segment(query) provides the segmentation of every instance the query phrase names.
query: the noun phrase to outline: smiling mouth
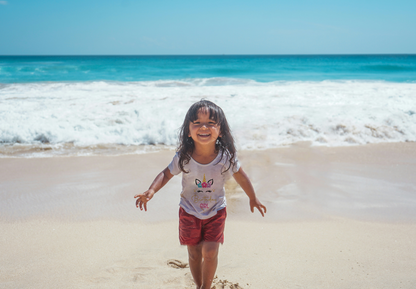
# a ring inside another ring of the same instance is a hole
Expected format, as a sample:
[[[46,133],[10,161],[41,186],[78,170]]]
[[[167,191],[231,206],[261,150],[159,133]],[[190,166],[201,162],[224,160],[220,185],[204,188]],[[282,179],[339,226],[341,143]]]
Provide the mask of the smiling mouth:
[[[210,136],[210,134],[198,134],[198,136],[206,137]]]

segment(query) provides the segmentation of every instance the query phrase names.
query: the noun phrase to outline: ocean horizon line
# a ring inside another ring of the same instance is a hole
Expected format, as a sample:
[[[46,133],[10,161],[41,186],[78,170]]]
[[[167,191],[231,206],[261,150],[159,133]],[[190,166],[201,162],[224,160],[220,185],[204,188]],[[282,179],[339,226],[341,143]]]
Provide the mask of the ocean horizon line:
[[[311,56],[416,56],[416,53],[350,53],[335,53],[325,54],[317,53],[315,54],[6,54],[0,55],[0,57],[161,57],[159,56],[165,57],[192,56],[245,56],[243,57],[252,56]]]

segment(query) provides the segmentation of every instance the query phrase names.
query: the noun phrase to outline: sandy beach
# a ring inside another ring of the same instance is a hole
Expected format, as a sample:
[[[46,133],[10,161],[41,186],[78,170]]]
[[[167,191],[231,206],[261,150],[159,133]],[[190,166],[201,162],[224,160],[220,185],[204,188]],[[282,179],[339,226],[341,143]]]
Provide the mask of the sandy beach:
[[[416,143],[410,142],[346,147],[312,147],[307,143],[298,143],[290,147],[240,152],[239,159],[252,181],[259,197],[269,210],[264,218],[250,212],[247,198],[232,180],[227,184],[228,218],[226,225],[225,242],[220,249],[216,288],[223,288],[219,283],[228,283],[224,288],[238,288],[270,288],[416,288],[416,282],[416,163]],[[181,178],[176,176],[150,201],[148,212],[142,212],[135,207],[133,196],[147,189],[156,174],[166,167],[173,156],[173,150],[138,155],[34,158],[0,158],[0,288],[194,288],[188,268],[175,268],[167,264],[171,259],[187,263],[187,249],[178,244],[178,207]]]

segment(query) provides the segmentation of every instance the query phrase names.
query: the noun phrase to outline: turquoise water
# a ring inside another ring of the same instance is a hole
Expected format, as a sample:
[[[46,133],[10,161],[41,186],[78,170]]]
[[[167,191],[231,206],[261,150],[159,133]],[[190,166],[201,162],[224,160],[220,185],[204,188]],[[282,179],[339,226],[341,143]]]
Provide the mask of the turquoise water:
[[[219,78],[248,79],[260,82],[285,81],[357,80],[380,80],[394,82],[416,82],[416,55],[290,55],[286,56],[272,55],[241,55],[235,56],[218,56],[0,56],[0,83],[50,82],[73,81],[95,81],[99,80],[128,82],[137,81],[176,80],[202,78]]]

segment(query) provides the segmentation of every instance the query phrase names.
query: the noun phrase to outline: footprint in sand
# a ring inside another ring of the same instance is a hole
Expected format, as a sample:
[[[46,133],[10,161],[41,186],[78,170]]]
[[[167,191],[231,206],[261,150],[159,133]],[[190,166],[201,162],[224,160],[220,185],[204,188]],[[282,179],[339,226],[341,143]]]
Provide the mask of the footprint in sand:
[[[219,280],[216,276],[213,282],[213,287],[212,285],[211,289],[244,289],[238,283],[234,283],[230,282],[227,280]],[[176,259],[171,259],[167,261],[167,265],[168,265],[174,268],[179,269],[187,268],[188,264]],[[192,279],[191,277],[190,280]]]
[[[214,279],[213,285],[211,289],[243,289],[238,283],[234,283],[230,282],[227,280],[216,280]]]
[[[173,259],[171,259],[167,261],[167,265],[168,265],[174,268],[179,269],[186,268],[188,267],[188,263],[185,263],[179,260]]]

